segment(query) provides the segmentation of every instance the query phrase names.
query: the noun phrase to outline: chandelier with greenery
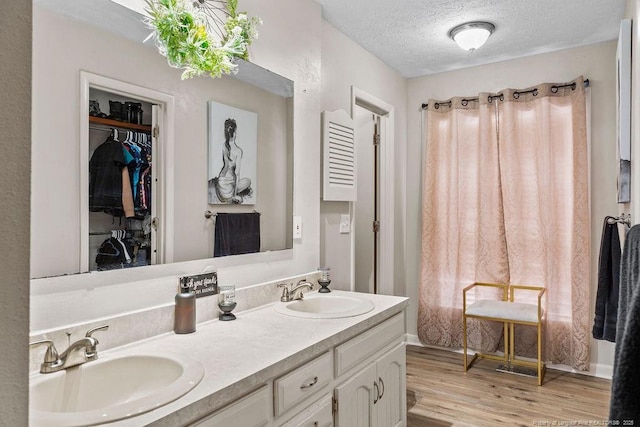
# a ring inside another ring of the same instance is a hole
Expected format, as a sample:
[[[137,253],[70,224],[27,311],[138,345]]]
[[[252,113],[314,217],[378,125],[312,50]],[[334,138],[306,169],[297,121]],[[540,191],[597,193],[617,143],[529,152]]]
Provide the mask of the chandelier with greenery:
[[[208,74],[212,77],[219,77],[223,74],[237,73],[237,58],[248,60],[248,46],[258,37],[257,26],[263,23],[260,18],[247,16],[246,12],[237,12],[237,0],[147,0],[145,23],[153,31],[149,37],[153,37],[161,54],[166,57],[170,65],[183,70],[182,79]]]

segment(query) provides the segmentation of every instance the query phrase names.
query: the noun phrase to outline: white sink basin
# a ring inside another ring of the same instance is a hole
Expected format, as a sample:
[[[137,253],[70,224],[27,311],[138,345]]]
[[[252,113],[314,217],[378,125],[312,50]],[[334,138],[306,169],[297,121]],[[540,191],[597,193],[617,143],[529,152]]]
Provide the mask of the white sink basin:
[[[337,294],[333,293],[322,294],[318,293],[312,294],[305,294],[304,299],[283,303],[282,302],[274,304],[274,310],[281,314],[295,317],[321,319],[326,319],[350,317],[360,315],[368,312],[374,309],[374,304],[369,300],[364,297],[340,294]]]
[[[164,405],[184,395],[198,384],[204,375],[204,369],[200,363],[180,356],[166,355],[161,356],[137,354],[103,358],[62,371],[50,374],[34,374],[30,379],[30,426],[81,426],[98,424],[136,416]]]

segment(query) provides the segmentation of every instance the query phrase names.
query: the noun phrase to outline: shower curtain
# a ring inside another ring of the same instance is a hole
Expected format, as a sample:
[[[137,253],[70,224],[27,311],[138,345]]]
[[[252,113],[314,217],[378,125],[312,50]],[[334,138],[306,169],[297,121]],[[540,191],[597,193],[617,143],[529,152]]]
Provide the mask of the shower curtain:
[[[426,163],[424,168],[422,258],[418,329],[419,339],[428,344],[453,347],[461,346],[462,288],[473,282],[505,283],[546,286],[544,341],[545,360],[587,370],[589,366],[589,267],[590,253],[586,120],[583,78],[579,78],[565,85],[544,84],[522,90],[507,89],[495,95],[483,94],[471,99],[455,98],[445,102],[430,101],[426,113]],[[473,321],[469,326],[469,346],[485,351],[496,350],[500,338],[500,325]],[[516,354],[524,356],[535,354],[535,329],[523,327],[516,330]]]

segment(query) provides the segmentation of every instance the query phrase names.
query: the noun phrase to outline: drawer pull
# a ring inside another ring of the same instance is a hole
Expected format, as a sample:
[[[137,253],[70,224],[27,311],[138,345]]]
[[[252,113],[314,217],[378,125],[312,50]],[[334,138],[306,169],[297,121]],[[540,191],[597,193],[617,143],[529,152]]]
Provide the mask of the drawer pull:
[[[318,381],[318,377],[316,375],[311,383],[301,385],[300,388],[301,390],[309,388],[315,385]]]
[[[379,398],[380,400],[383,397],[385,389],[384,384],[384,383],[381,377],[379,377],[379,381],[381,386],[381,392]]]
[[[376,381],[374,381],[374,390],[375,388],[374,397],[374,402],[372,403],[376,404],[380,398],[380,394],[379,387]]]

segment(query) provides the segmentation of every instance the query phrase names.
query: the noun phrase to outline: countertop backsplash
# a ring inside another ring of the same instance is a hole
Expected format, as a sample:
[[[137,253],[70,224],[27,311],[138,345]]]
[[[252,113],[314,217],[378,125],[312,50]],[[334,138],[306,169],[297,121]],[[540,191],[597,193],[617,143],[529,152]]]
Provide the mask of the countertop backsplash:
[[[84,336],[89,329],[106,324],[109,326],[109,330],[96,332],[94,336],[99,340],[98,352],[118,347],[164,334],[173,334],[174,310],[174,302],[168,304],[134,312],[129,312],[115,317],[95,319],[89,322],[71,325],[54,330],[38,331],[30,334],[30,342],[41,340],[52,340],[60,353],[65,350],[69,343],[77,340]],[[236,297],[237,305],[233,314],[237,314],[267,304],[279,301],[282,290],[276,287],[279,283],[292,284],[304,278],[314,284],[314,290],[318,289],[319,272],[309,273],[244,287],[236,289]],[[217,295],[197,299],[196,308],[197,324],[212,321],[217,321],[220,312],[217,305]],[[29,371],[33,373],[39,370],[44,357],[45,347],[31,348]]]

